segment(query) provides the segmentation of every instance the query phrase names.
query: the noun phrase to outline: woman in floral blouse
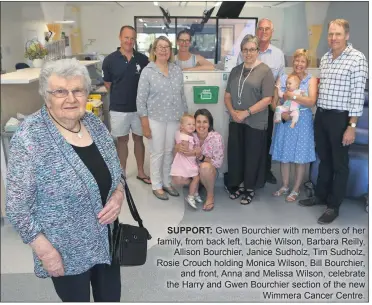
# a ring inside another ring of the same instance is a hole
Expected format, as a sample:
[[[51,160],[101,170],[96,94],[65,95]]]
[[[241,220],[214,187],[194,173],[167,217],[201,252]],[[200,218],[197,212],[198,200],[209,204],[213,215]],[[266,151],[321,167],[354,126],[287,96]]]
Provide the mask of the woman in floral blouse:
[[[188,155],[195,155],[197,158],[199,166],[200,180],[206,189],[207,193],[207,197],[203,207],[203,211],[211,211],[214,207],[214,188],[216,179],[218,176],[218,170],[222,165],[224,157],[224,147],[221,135],[213,129],[213,118],[210,112],[206,109],[198,109],[194,115],[196,123],[196,132],[194,135],[196,146],[195,150],[191,151],[188,149],[188,145],[179,144],[175,146],[176,151]],[[190,183],[189,179],[178,177],[176,180],[178,185],[184,185]]]

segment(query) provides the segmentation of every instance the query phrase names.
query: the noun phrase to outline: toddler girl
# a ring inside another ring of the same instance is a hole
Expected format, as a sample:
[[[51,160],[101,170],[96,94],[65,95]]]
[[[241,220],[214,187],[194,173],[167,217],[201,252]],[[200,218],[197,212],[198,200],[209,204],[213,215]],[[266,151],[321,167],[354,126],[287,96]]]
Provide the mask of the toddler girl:
[[[191,207],[196,208],[196,202],[201,203],[203,202],[201,198],[198,193],[199,179],[199,167],[196,160],[196,156],[187,156],[181,153],[177,152],[174,159],[171,169],[171,176],[176,177],[192,178],[191,182],[189,186],[189,194],[186,200]],[[188,145],[189,150],[193,150],[195,148],[195,144],[193,136],[193,132],[195,131],[195,118],[191,115],[184,115],[180,121],[180,131],[176,131],[175,139],[177,144],[184,144]]]

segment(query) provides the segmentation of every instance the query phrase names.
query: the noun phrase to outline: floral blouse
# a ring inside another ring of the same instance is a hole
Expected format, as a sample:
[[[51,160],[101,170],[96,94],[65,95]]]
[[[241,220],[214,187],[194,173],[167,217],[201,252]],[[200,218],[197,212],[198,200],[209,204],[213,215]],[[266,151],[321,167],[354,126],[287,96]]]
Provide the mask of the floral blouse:
[[[224,145],[222,140],[222,136],[217,132],[216,131],[213,131],[209,132],[207,137],[204,141],[203,145],[201,147],[202,154],[206,157],[211,159],[211,161],[212,165],[216,168],[220,168],[222,165],[224,157]],[[200,141],[197,135],[197,133],[194,133],[194,137],[196,146],[200,146]]]

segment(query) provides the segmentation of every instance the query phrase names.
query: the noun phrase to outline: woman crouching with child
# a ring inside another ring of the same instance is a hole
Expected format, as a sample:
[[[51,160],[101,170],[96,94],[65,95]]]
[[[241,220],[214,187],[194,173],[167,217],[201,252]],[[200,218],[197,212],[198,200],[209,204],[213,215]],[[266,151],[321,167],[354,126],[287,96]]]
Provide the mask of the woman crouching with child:
[[[206,109],[198,109],[193,117],[195,121],[191,121],[191,116],[182,117],[180,135],[182,130],[187,130],[186,133],[188,136],[193,128],[193,144],[188,141],[176,140],[175,151],[177,152],[171,173],[173,179],[173,183],[179,185],[190,185],[189,191],[189,195],[186,200],[191,206],[196,207],[196,202],[203,202],[198,193],[199,182],[205,187],[207,194],[203,209],[205,211],[211,211],[214,207],[214,188],[216,179],[218,176],[218,170],[222,165],[224,157],[224,147],[221,135],[213,129],[213,118],[210,112]],[[192,157],[195,159],[187,159],[189,163],[177,161],[177,155],[188,157]],[[188,129],[187,124],[183,128],[183,122],[190,122],[194,122],[196,127]],[[197,166],[199,176],[195,175],[195,162]],[[178,170],[182,167],[182,173]]]

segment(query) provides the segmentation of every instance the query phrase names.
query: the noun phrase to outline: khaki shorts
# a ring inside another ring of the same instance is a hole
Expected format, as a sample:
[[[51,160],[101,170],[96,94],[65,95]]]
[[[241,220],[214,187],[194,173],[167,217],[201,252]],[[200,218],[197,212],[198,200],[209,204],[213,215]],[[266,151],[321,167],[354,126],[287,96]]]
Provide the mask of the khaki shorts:
[[[141,121],[139,116],[137,112],[133,112],[127,113],[122,112],[110,111],[110,117],[111,135],[115,138],[128,135],[132,130],[132,133],[139,136],[143,136]]]

